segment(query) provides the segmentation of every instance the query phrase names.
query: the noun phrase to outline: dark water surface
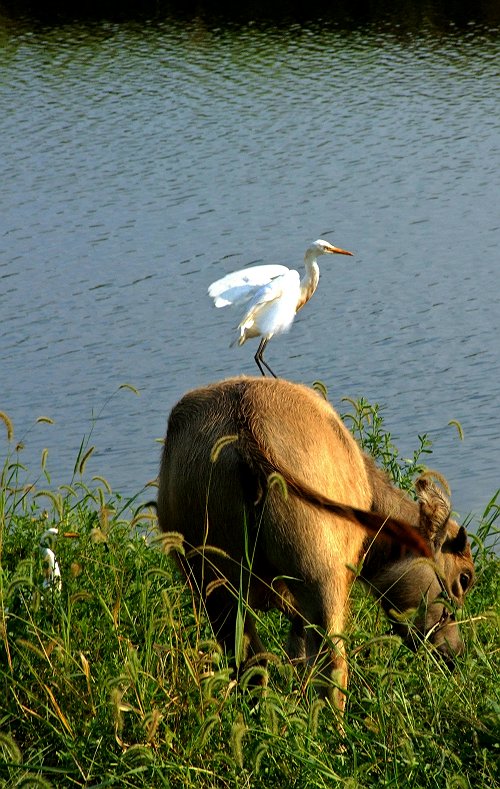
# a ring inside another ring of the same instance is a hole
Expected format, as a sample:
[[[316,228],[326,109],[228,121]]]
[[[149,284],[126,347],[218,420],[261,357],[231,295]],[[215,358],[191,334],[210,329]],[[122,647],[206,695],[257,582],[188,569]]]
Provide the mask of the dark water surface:
[[[0,129],[2,168],[0,224],[0,408],[13,418],[17,439],[25,438],[24,461],[33,470],[47,446],[53,485],[69,482],[80,443],[94,416],[122,382],[140,388],[140,398],[125,390],[114,396],[96,420],[87,474],[103,474],[119,492],[134,493],[155,474],[168,411],[187,388],[242,372],[255,374],[254,344],[229,349],[241,311],[214,311],[205,292],[211,280],[251,263],[280,262],[300,267],[306,244],[320,236],[355,252],[355,258],[322,258],[320,287],[286,337],[272,340],[266,358],[284,377],[309,383],[321,378],[338,408],[344,395],[384,403],[386,423],[403,455],[412,454],[419,433],[429,433],[435,447],[428,463],[448,476],[459,514],[480,513],[500,484],[500,285],[499,262],[500,46],[494,6],[477,4],[477,16],[452,18],[427,2],[415,17],[336,20],[323,17],[252,21],[252,13],[234,23],[217,15],[167,13],[138,19],[48,20],[6,12],[0,18]],[[462,443],[448,421],[458,419],[465,433]],[[53,417],[56,425],[31,424],[41,414]],[[7,445],[0,430],[1,455]]]

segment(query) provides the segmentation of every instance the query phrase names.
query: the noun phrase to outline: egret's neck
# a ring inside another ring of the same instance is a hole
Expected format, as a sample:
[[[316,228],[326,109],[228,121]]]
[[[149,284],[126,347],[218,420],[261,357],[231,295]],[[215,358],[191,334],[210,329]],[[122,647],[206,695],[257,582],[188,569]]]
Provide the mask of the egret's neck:
[[[305,273],[300,282],[301,299],[297,309],[299,309],[311,298],[317,287],[319,280],[319,275],[320,271],[317,262],[316,256],[306,254],[305,259]]]

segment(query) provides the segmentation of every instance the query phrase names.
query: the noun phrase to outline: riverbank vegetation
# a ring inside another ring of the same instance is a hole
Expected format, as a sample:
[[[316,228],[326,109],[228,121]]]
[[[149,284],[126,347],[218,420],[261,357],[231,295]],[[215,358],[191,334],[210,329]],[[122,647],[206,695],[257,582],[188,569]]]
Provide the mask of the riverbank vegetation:
[[[500,490],[485,507],[472,539],[478,577],[461,617],[466,650],[452,674],[425,643],[417,654],[410,653],[389,630],[379,608],[360,586],[353,591],[351,628],[347,636],[351,678],[346,716],[341,730],[335,711],[317,697],[313,679],[289,665],[284,652],[287,624],[280,614],[258,615],[260,632],[271,653],[267,689],[252,687],[253,667],[236,683],[226,659],[215,643],[200,606],[177,571],[171,552],[179,547],[174,537],[160,540],[155,530],[154,510],[143,504],[156,496],[153,488],[128,501],[112,491],[102,476],[86,481],[85,466],[91,448],[83,441],[70,484],[51,491],[45,453],[33,487],[7,415],[1,415],[0,506],[0,787],[313,787],[495,787],[500,785],[500,718],[498,621],[500,577],[498,551]],[[378,407],[359,400],[345,417],[359,441],[387,468],[398,484],[407,489],[432,450],[427,436],[419,436],[419,446],[410,460],[399,458]]]

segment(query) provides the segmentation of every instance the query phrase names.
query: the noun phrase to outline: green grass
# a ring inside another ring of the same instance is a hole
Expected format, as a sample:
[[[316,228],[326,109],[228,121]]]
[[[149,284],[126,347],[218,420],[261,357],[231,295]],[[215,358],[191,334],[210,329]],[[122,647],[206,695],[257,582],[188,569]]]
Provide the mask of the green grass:
[[[334,710],[319,699],[308,679],[290,666],[283,653],[287,624],[277,612],[262,617],[258,629],[275,657],[269,665],[267,690],[252,688],[250,670],[237,685],[213,638],[198,601],[192,599],[172,560],[155,538],[153,514],[139,503],[155,496],[150,489],[129,502],[113,492],[102,478],[82,483],[92,430],[82,443],[70,485],[53,492],[44,454],[38,480],[50,489],[31,488],[30,475],[22,466],[22,449],[15,441],[5,417],[5,438],[0,436],[5,459],[0,471],[0,787],[389,787],[500,787],[500,724],[498,619],[500,578],[497,540],[500,491],[486,507],[474,543],[478,580],[461,615],[466,651],[452,674],[425,646],[414,656],[392,635],[378,607],[360,587],[353,594],[351,631],[346,635],[351,677],[343,736]],[[427,436],[419,436],[419,448],[407,462],[399,457],[378,408],[360,400],[349,417],[358,439],[387,467],[400,485],[408,488],[430,446]],[[43,585],[45,569],[39,548],[40,536],[52,525],[60,530],[55,550],[61,568],[62,591]]]

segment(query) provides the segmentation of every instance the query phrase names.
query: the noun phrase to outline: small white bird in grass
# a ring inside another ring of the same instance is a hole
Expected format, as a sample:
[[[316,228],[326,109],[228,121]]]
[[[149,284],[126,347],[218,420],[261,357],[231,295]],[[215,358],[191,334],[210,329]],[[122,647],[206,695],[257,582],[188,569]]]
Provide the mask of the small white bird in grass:
[[[46,589],[52,589],[57,592],[61,592],[62,584],[60,568],[53,549],[59,532],[57,528],[53,527],[46,530],[41,536],[39,545],[44,565],[44,578],[42,586]],[[50,545],[53,547],[48,547]]]
[[[317,287],[320,273],[317,258],[321,255],[329,253],[353,256],[352,252],[336,247],[324,240],[318,239],[309,246],[305,253],[305,274],[301,279],[299,273],[282,265],[263,265],[251,267],[229,274],[211,284],[208,289],[209,296],[213,298],[216,307],[241,304],[250,301],[247,311],[238,327],[239,337],[234,341],[241,345],[248,339],[261,336],[262,338],[254,358],[262,375],[266,376],[262,365],[276,378],[275,374],[263,358],[263,353],[268,342],[274,335],[288,331],[292,324],[296,314],[313,295]]]

